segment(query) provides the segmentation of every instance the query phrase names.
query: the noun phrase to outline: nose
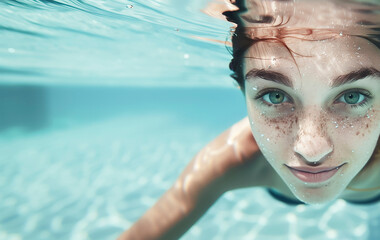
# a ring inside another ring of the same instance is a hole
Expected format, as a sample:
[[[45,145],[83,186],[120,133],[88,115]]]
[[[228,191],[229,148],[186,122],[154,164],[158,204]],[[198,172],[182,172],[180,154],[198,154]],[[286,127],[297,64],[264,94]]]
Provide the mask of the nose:
[[[318,165],[324,162],[330,155],[333,151],[333,146],[328,136],[327,137],[326,129],[323,129],[323,125],[320,120],[305,119],[304,121],[300,122],[299,132],[298,132],[296,140],[294,144],[294,151],[296,155],[300,158],[307,164],[311,164]]]

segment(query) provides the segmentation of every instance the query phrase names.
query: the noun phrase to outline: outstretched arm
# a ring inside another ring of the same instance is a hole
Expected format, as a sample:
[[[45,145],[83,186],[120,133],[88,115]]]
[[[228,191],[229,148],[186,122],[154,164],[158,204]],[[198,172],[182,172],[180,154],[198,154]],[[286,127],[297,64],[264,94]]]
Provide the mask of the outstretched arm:
[[[189,229],[208,209],[223,193],[231,189],[248,186],[259,185],[259,177],[262,164],[257,164],[257,159],[262,158],[256,143],[251,133],[248,119],[244,118],[219,136],[205,147],[196,155],[173,185],[158,201],[154,206],[150,209],[128,230],[119,237],[119,240],[177,239]]]

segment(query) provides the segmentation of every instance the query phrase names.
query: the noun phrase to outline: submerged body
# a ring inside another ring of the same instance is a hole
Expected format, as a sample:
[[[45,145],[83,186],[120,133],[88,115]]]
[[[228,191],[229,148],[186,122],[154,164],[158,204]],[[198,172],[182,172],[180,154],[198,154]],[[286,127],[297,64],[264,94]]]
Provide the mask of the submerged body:
[[[118,239],[163,239],[177,239],[189,229],[207,210],[218,198],[228,191],[240,188],[253,187],[263,187],[276,190],[278,199],[291,204],[297,204],[301,203],[265,158],[252,135],[248,118],[244,118],[227,130],[206,146],[196,155],[169,190],[129,229],[122,234]],[[353,191],[347,188],[336,197],[352,202],[365,202],[371,200],[380,194],[379,184],[380,155],[379,146],[369,162],[351,182],[348,187],[364,189],[378,188],[371,191]]]
[[[324,204],[339,198],[354,203],[369,203],[380,198],[380,101],[380,35],[372,32],[364,36],[356,34],[374,29],[363,27],[374,23],[362,20],[360,14],[364,8],[355,10],[338,7],[328,1],[323,1],[326,5],[314,2],[272,1],[250,0],[246,1],[233,1],[239,9],[226,13],[227,18],[237,24],[232,40],[233,46],[233,59],[230,66],[246,100],[248,116],[234,125],[206,146],[197,154],[174,184],[165,194],[144,216],[122,235],[119,239],[177,239],[226,191],[247,187],[266,187],[274,197],[291,203]],[[337,18],[317,15],[328,12]]]

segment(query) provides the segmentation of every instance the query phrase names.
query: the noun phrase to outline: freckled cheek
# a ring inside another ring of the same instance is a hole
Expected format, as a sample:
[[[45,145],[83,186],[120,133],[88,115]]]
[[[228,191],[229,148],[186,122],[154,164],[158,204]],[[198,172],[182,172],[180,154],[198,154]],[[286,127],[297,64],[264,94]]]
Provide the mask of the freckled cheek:
[[[353,117],[338,117],[332,118],[332,122],[330,130],[328,131],[330,136],[333,140],[334,145],[337,151],[341,153],[347,157],[349,156],[355,159],[359,159],[371,154],[371,150],[375,145],[379,138],[380,130],[380,115],[379,111],[374,110],[370,109],[367,113],[361,116]]]
[[[277,117],[273,118],[269,116],[260,113],[256,112],[249,113],[251,121],[251,125],[255,139],[263,152],[266,151],[274,157],[278,158],[277,154],[283,157],[288,154],[288,152],[292,150],[292,144],[295,138],[296,129],[298,124],[298,119],[297,115],[288,115],[285,117]]]
[[[355,117],[338,117],[334,118],[333,122],[335,125],[336,130],[340,132],[340,137],[347,139],[347,136],[350,136],[351,139],[359,140],[368,139],[368,137],[375,135],[379,136],[380,130],[380,115],[378,110],[370,109],[367,113],[361,116]]]

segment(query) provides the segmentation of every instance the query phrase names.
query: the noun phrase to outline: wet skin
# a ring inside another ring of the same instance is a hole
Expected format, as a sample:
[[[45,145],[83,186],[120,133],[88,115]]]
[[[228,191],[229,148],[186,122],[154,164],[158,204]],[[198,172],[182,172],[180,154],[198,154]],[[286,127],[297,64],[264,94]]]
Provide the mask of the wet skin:
[[[254,39],[264,40],[250,47],[243,60],[244,73],[247,77],[242,88],[246,101],[249,120],[245,118],[236,123],[209,143],[195,156],[170,189],[127,231],[122,234],[119,239],[177,239],[193,225],[224,192],[245,187],[268,187],[276,189],[285,195],[311,204],[326,203],[337,198],[355,201],[364,201],[380,194],[380,189],[362,192],[353,191],[348,188],[367,189],[380,186],[380,146],[378,142],[380,133],[380,78],[377,72],[380,67],[380,50],[366,40],[345,35],[351,31],[360,36],[365,29],[358,22],[378,22],[378,14],[366,14],[365,6],[356,6],[358,11],[344,5],[345,1],[271,1],[245,0],[247,11],[240,16],[244,27],[252,31],[248,36]],[[205,12],[210,15],[223,18],[221,12],[237,8],[232,5],[211,4]],[[295,54],[294,59],[283,45],[265,40],[281,38],[291,50],[302,55]],[[309,40],[305,41],[287,37],[288,34]],[[368,10],[372,10],[373,6],[367,6]]]
[[[372,167],[366,166],[374,151],[380,135],[380,76],[378,72],[380,64],[380,50],[366,40],[356,37],[343,36],[336,39],[320,41],[307,41],[288,39],[286,43],[290,49],[303,55],[292,58],[288,50],[279,43],[257,43],[247,51],[244,61],[244,72],[246,76],[244,91],[252,132],[262,153],[295,197],[306,203],[326,203],[339,197],[356,198],[366,197],[365,193],[359,197],[345,189],[349,184],[366,187],[379,186],[380,179],[375,171],[380,168],[379,159],[371,160]],[[316,172],[320,169],[340,167],[332,177],[315,182],[302,181],[293,174],[290,168],[306,167],[310,172]],[[276,188],[287,191],[280,180]],[[342,84],[342,79],[355,80]],[[337,86],[339,82],[343,85]]]

